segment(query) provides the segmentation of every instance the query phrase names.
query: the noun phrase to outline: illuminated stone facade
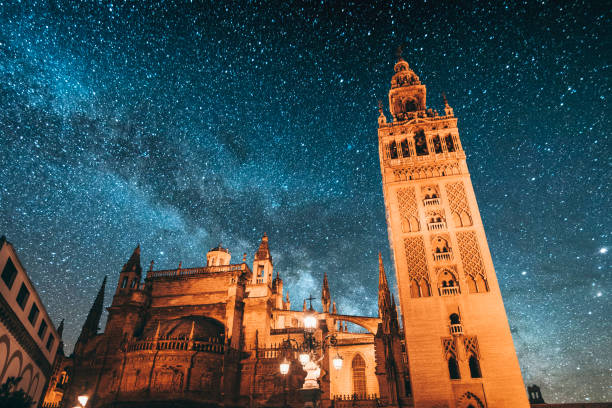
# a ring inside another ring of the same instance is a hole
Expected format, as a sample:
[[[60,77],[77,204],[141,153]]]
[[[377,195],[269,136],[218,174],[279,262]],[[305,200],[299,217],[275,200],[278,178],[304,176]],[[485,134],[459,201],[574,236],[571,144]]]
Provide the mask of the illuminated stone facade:
[[[229,251],[219,246],[208,252],[206,266],[154,271],[152,263],[143,282],[139,247],[132,255],[121,271],[104,333],[97,333],[103,302],[104,284],[95,300],[72,356],[58,365],[45,401],[45,407],[73,407],[79,394],[91,395],[91,407],[130,406],[175,406],[303,406],[296,390],[302,387],[306,375],[294,354],[290,355],[291,367],[288,376],[281,375],[279,365],[284,355],[281,346],[288,336],[301,342],[303,338],[303,318],[308,309],[292,310],[288,294],[283,292],[283,282],[278,275],[274,279],[273,262],[268,246],[268,237],[264,235],[250,268],[246,262],[246,253],[241,263],[232,264]],[[328,281],[325,275],[321,296],[321,312],[317,312],[318,327],[314,335],[319,341],[329,334],[337,335],[337,345],[326,351],[320,363],[323,372],[320,379],[323,406],[355,405],[373,407],[377,404],[396,406],[398,401],[408,402],[400,333],[395,304],[392,300],[381,260],[379,271],[380,317],[351,316],[340,314],[331,299]],[[331,359],[338,354],[345,360],[341,370],[332,369]],[[363,329],[350,331],[346,327],[350,323]],[[61,393],[62,402],[56,401]]]
[[[21,378],[16,388],[25,391],[37,404],[41,399],[43,390],[52,374],[53,365],[58,348],[61,348],[60,338],[62,325],[56,330],[39,296],[19,259],[13,246],[2,236],[0,242],[0,384],[4,384],[7,379],[11,377]]]
[[[381,105],[378,123],[379,152],[389,236],[395,264],[414,402],[416,407],[514,407],[527,407],[528,403],[500,291],[457,128],[457,119],[444,96],[445,109],[442,115],[426,106],[426,88],[401,56],[394,69],[388,103],[394,121],[388,122]]]
[[[379,120],[379,150],[390,242],[394,256],[403,326],[400,331],[396,303],[390,293],[381,259],[379,269],[378,317],[343,315],[331,299],[328,281],[324,275],[316,338],[321,341],[330,333],[338,338],[337,346],[326,352],[321,362],[321,406],[336,407],[524,408],[528,404],[506,316],[457,129],[457,120],[445,99],[444,116],[426,107],[426,88],[402,58],[396,65],[388,100],[393,120],[388,123],[381,106]],[[280,346],[288,338],[303,340],[303,321],[308,306],[293,310],[279,275],[275,275],[267,238],[265,234],[251,264],[247,266],[246,253],[240,263],[232,264],[229,251],[219,246],[208,252],[205,267],[155,270],[152,263],[143,281],[139,247],[120,271],[104,334],[96,333],[102,309],[102,288],[87,319],[72,357],[58,369],[54,385],[63,373],[69,373],[70,382],[63,385],[61,406],[72,407],[78,394],[89,394],[91,407],[214,406],[304,406],[297,395],[306,375],[293,355],[289,374],[283,377],[278,366],[284,357]],[[342,369],[335,371],[330,364],[336,353],[345,359]],[[359,326],[364,330],[348,332],[347,323]]]

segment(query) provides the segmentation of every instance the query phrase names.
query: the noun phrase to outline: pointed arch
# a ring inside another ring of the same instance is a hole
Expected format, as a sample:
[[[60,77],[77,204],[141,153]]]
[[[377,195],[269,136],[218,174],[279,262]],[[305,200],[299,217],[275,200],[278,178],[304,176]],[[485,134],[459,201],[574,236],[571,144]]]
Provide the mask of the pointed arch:
[[[366,365],[365,361],[361,354],[357,353],[353,358],[352,363],[352,370],[353,394],[359,396],[357,397],[365,396],[367,393],[366,372],[365,374]]]
[[[449,376],[451,380],[456,380],[461,378],[460,374],[459,367],[456,357],[453,355],[451,355],[448,360],[448,364]]]
[[[477,293],[488,292],[488,284],[486,280],[481,274],[477,274],[475,278],[475,283]]]
[[[424,297],[432,296],[431,295],[431,293],[429,284],[426,279],[421,279],[419,286],[420,290],[420,295]]]
[[[416,280],[412,279],[411,281],[410,288],[411,297],[416,298],[420,297],[420,294],[419,285]]]
[[[478,358],[472,353],[469,358],[469,362],[470,374],[472,378],[482,378],[482,374]]]

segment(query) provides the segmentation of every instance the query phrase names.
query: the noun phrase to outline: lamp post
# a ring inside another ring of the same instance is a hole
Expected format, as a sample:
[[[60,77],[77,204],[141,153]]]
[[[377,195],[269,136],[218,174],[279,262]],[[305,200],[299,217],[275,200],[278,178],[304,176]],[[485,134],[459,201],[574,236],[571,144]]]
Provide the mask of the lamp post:
[[[289,372],[290,363],[286,356],[291,354],[298,353],[298,359],[304,370],[307,374],[303,385],[300,392],[305,403],[305,407],[315,407],[318,398],[321,392],[318,382],[321,370],[318,364],[324,357],[326,349],[337,345],[337,339],[335,334],[328,334],[320,342],[316,339],[315,334],[318,324],[316,313],[312,306],[312,296],[306,300],[310,300],[310,308],[306,313],[303,320],[304,329],[303,334],[303,340],[301,343],[287,335],[287,339],[283,343],[281,347],[284,351],[283,355],[283,359],[279,366],[281,374],[284,376]],[[336,355],[332,360],[333,367],[339,371],[342,367],[343,359],[336,350]],[[320,350],[320,358],[316,357]],[[285,407],[286,405],[286,393],[285,395]]]

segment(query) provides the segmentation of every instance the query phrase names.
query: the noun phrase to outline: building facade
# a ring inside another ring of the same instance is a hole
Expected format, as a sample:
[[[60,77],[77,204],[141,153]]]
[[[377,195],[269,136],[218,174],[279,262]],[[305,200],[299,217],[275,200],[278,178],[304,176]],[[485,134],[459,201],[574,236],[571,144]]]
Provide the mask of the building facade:
[[[391,82],[389,105],[394,121],[387,121],[381,106],[379,120],[379,151],[390,243],[393,252],[399,292],[399,306],[390,292],[381,258],[379,262],[378,317],[343,315],[331,298],[327,275],[322,276],[321,306],[316,315],[315,339],[322,342],[331,335],[338,341],[321,355],[319,384],[321,406],[476,408],[529,407],[496,277],[457,130],[457,120],[446,100],[444,116],[426,107],[426,88],[401,57]],[[104,282],[78,339],[73,356],[58,371],[52,384],[62,384],[62,407],[72,407],[78,395],[88,394],[91,407],[214,406],[265,407],[304,406],[297,395],[306,375],[294,353],[286,351],[285,344],[304,339],[304,317],[312,312],[307,304],[293,309],[270,253],[268,239],[265,234],[249,265],[245,254],[240,263],[231,263],[231,253],[220,245],[207,253],[205,266],[155,271],[153,261],[144,276],[138,247],[121,270],[103,334],[96,331],[103,308]],[[287,375],[281,374],[278,364],[288,358],[292,365]],[[339,370],[332,368],[332,357],[341,356],[344,363]],[[398,320],[397,306],[401,307],[403,328]],[[60,376],[67,372],[69,381],[61,383]],[[50,407],[58,403],[50,400],[45,403]],[[362,329],[349,331],[348,325]]]
[[[444,96],[444,115],[426,107],[426,87],[401,57],[395,65],[389,93],[389,106],[393,121],[388,122],[381,107],[378,122],[379,153],[389,237],[394,259],[409,367],[416,407],[456,406],[461,407],[528,407],[528,402],[502,299],[457,127],[457,119]]]
[[[30,395],[34,401],[39,402],[45,387],[52,373],[52,369],[57,351],[60,344],[61,333],[55,327],[17,255],[13,246],[3,235],[0,239],[0,269],[1,273],[0,286],[0,384],[5,383],[8,378],[13,377],[21,378],[17,387]]]

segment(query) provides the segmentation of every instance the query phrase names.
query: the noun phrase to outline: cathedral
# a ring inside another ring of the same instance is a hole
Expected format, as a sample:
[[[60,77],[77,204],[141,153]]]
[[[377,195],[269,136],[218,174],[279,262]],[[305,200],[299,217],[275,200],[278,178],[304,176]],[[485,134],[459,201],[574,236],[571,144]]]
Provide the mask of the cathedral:
[[[309,407],[524,408],[529,406],[496,276],[458,132],[457,120],[445,97],[443,115],[426,106],[426,88],[401,56],[395,65],[389,93],[389,120],[380,104],[378,123],[379,154],[389,238],[399,292],[397,303],[388,286],[385,268],[379,256],[378,281],[378,316],[343,315],[330,296],[328,277],[324,274],[320,299],[292,306],[270,252],[272,242],[265,233],[251,260],[246,255],[233,264],[230,251],[220,245],[207,253],[204,266],[157,270],[152,261],[144,274],[138,246],[111,282],[116,285],[104,332],[97,332],[104,305],[105,278],[70,357],[58,356],[43,407],[74,407],[79,396],[88,396],[87,407]]]

